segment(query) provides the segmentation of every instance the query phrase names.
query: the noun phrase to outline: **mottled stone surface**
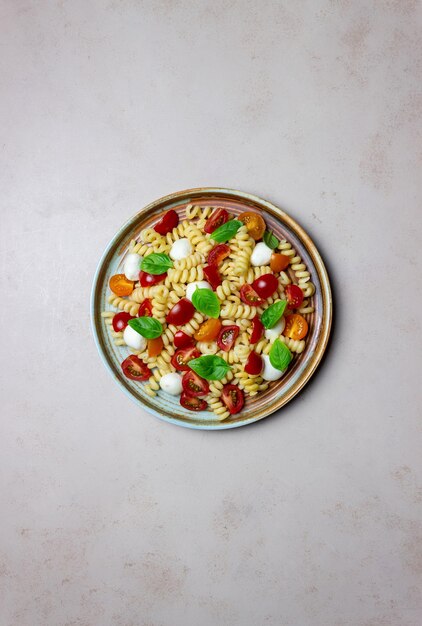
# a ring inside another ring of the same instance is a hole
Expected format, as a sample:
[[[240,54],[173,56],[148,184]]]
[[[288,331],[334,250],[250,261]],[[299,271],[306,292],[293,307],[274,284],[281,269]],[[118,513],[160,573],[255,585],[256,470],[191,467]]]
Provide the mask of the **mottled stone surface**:
[[[1,328],[1,473],[0,624],[6,626],[419,626],[422,622],[422,519],[420,311],[421,187],[421,3],[414,0],[266,2],[233,1],[0,0],[0,86]],[[148,202],[171,191],[203,185],[235,187],[261,195],[283,206],[312,234],[327,262],[335,290],[336,322],[329,354],[318,374],[299,397],[277,415],[251,427],[228,432],[195,432],[167,425],[137,409],[114,384],[99,360],[89,327],[89,292],[96,264],[110,237],[130,215]]]

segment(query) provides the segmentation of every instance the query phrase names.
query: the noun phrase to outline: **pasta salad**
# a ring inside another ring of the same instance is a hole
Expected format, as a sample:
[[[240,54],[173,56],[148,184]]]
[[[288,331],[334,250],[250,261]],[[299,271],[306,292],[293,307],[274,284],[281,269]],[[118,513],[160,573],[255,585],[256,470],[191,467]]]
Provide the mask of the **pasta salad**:
[[[103,311],[102,315],[116,345],[128,348],[130,353],[121,364],[124,376],[143,383],[146,394],[152,397],[159,391],[179,397],[181,406],[192,411],[210,410],[218,422],[242,411],[246,396],[254,396],[266,390],[272,382],[281,378],[296,355],[304,351],[310,315],[313,311],[312,298],[315,288],[305,264],[287,240],[280,240],[269,231],[260,213],[250,211],[234,216],[222,207],[203,207],[190,204],[186,208],[186,218],[181,221],[176,210],[169,210],[150,228],[144,229],[136,240],[131,241],[129,250],[124,259],[123,273],[111,276],[109,283],[111,294],[107,300],[114,310]]]

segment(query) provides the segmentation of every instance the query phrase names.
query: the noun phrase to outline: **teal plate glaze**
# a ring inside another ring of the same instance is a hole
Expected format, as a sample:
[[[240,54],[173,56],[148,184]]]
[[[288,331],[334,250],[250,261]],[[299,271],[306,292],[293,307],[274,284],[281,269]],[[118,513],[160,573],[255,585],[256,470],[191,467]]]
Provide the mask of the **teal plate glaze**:
[[[321,360],[328,343],[332,319],[332,301],[329,279],[324,264],[316,247],[305,231],[286,213],[271,203],[248,193],[228,189],[207,187],[176,192],[152,202],[126,222],[110,242],[100,260],[94,278],[91,296],[91,321],[93,334],[101,359],[116,382],[139,407],[167,422],[195,429],[222,430],[246,425],[261,419],[280,409],[300,391],[313,374]],[[108,303],[109,288],[108,283],[111,276],[121,272],[130,241],[137,238],[142,230],[154,224],[165,210],[173,209],[177,211],[181,219],[185,219],[185,208],[190,202],[202,206],[218,206],[226,208],[236,215],[246,211],[256,211],[262,215],[267,225],[279,239],[286,238],[306,265],[316,289],[312,301],[315,311],[308,317],[309,329],[305,350],[294,358],[285,376],[271,385],[268,390],[246,400],[244,410],[220,423],[210,411],[193,412],[181,407],[178,397],[173,397],[161,391],[153,399],[146,394],[141,383],[129,380],[123,375],[120,365],[129,353],[125,346],[116,346],[100,313],[105,310],[114,310]]]

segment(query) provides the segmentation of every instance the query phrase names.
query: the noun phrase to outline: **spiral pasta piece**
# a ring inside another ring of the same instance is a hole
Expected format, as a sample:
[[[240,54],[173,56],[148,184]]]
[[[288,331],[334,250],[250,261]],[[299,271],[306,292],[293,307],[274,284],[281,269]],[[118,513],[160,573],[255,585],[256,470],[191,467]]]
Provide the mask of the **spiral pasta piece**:
[[[152,305],[153,315],[160,323],[164,325],[167,313],[169,309],[168,304],[169,294],[169,290],[165,285],[160,285],[156,290],[152,298]]]
[[[209,409],[213,412],[216,417],[218,421],[223,421],[227,419],[230,415],[230,413],[221,400],[217,397],[211,395],[206,398],[208,405]]]
[[[196,267],[203,263],[204,263],[204,257],[201,253],[197,252],[184,259],[174,262],[174,270],[179,271],[185,270],[185,269],[189,270],[194,267]]]
[[[286,344],[290,351],[299,354],[303,352],[305,348],[306,344],[306,340],[294,340],[283,335],[282,334],[279,338],[282,342]]]
[[[196,346],[201,353],[201,354],[208,355],[214,355],[218,352],[218,347],[215,341],[206,342],[202,341],[198,341],[196,345]]]
[[[224,305],[221,309],[220,314],[222,318],[243,318],[252,319],[257,314],[258,308],[243,304],[229,303]]]
[[[202,207],[197,205],[189,204],[186,207],[186,220],[192,220],[197,218],[202,219],[208,219],[214,211],[214,207]]]
[[[258,392],[266,390],[268,387],[268,382],[264,381],[261,375],[251,375],[244,371],[239,371],[241,372],[236,372],[235,377],[240,388],[251,396],[257,395]]]
[[[196,225],[192,224],[186,226],[185,235],[191,243],[193,248],[205,256],[207,256],[213,245],[208,236],[201,231]]]
[[[248,233],[246,226],[242,226],[237,232],[234,238],[230,244],[230,249],[231,251],[229,257],[232,264],[232,271],[234,276],[242,276],[247,275],[250,264],[250,259],[255,243]]]
[[[179,270],[174,268],[169,269],[165,281],[165,286],[170,287],[176,283],[190,283],[196,281],[200,281],[204,279],[204,275],[203,268],[200,266],[196,267],[192,267],[188,269]]]
[[[130,315],[135,316],[139,309],[139,303],[114,295],[116,294],[111,294],[108,299],[109,304],[123,311],[130,313]]]
[[[197,331],[204,320],[204,316],[196,310],[191,320],[188,323],[181,327],[181,330],[187,334],[191,336]]]
[[[284,239],[279,242],[278,248],[282,254],[290,258],[290,266],[298,280],[298,285],[302,290],[306,298],[311,297],[315,292],[315,285],[310,280],[310,274],[302,260],[290,243]]]

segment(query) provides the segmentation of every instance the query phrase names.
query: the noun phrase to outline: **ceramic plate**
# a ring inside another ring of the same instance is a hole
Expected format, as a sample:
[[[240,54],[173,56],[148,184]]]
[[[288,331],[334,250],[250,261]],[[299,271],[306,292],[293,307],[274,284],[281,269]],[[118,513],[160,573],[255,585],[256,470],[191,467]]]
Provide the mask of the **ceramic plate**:
[[[131,218],[112,239],[100,260],[94,279],[91,300],[91,316],[93,333],[101,358],[116,382],[139,406],[165,421],[191,428],[216,430],[243,426],[261,419],[280,409],[300,391],[316,370],[326,348],[330,331],[332,316],[332,303],[329,279],[321,257],[309,236],[291,217],[271,203],[249,194],[233,190],[217,188],[199,188],[175,193],[156,200]],[[142,384],[127,379],[122,373],[120,364],[128,354],[128,348],[115,346],[100,312],[111,308],[107,301],[110,292],[108,286],[109,279],[113,274],[121,273],[130,240],[137,238],[141,231],[155,222],[164,211],[175,208],[181,219],[185,217],[185,208],[190,202],[200,206],[219,206],[227,208],[233,215],[252,210],[260,212],[268,226],[279,239],[287,239],[307,266],[316,289],[312,299],[315,311],[308,317],[309,329],[305,349],[300,355],[296,355],[284,377],[271,385],[267,391],[247,399],[243,411],[222,422],[218,422],[210,411],[196,413],[185,409],[179,403],[179,397],[175,398],[161,392],[153,399],[144,392]]]

